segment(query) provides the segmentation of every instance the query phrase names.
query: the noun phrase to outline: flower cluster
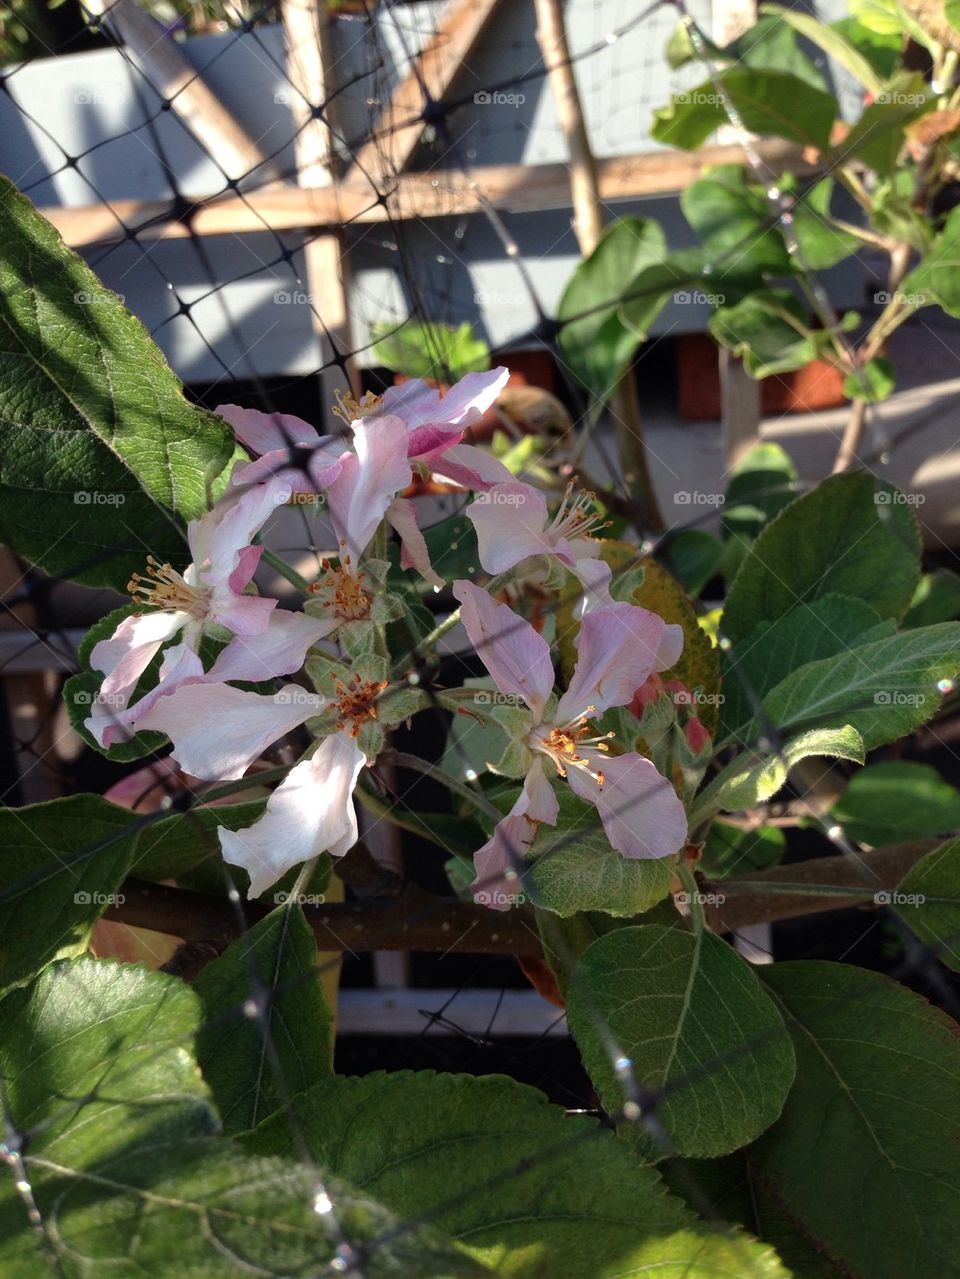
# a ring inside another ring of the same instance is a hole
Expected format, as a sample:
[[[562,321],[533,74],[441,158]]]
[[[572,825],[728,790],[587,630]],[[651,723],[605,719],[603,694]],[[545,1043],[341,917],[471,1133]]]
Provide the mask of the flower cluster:
[[[612,708],[627,706],[652,673],[669,669],[679,657],[683,631],[642,608],[611,597],[611,573],[594,535],[600,527],[587,502],[567,494],[553,517],[541,492],[517,480],[493,455],[463,441],[465,432],[496,401],[508,374],[500,369],[468,375],[444,395],[419,380],[389,390],[381,397],[341,398],[338,410],[350,434],[324,437],[298,418],[226,406],[218,410],[251,457],[235,466],[223,496],[187,530],[192,562],[183,572],[152,560],[129,584],[135,607],[90,654],[90,665],[105,676],[86,728],[104,749],[145,730],[165,734],[182,771],[212,782],[240,779],[272,744],[303,725],[315,741],[271,795],[261,818],[246,830],[219,830],[223,857],[249,872],[251,897],[260,895],[289,869],[324,853],[342,856],[358,839],[353,794],[362,769],[373,763],[383,746],[384,730],[420,709],[416,688],[392,688],[384,625],[397,616],[379,529],[392,528],[400,540],[400,567],[415,570],[438,591],[447,584],[432,563],[408,490],[415,477],[439,476],[476,494],[466,512],[476,529],[480,567],[491,576],[542,568],[575,576],[580,597],[576,668],[558,698],[549,644],[528,621],[469,580],[452,583],[467,635],[500,691],[519,707],[510,720],[512,775],[524,778],[520,797],[475,857],[476,887],[489,902],[514,901],[525,855],[540,823],[557,824],[556,777],[597,808],[610,844],[626,858],[659,858],[678,851],[687,833],[683,808],[673,788],[648,759],[598,733],[594,722]],[[256,539],[275,509],[301,494],[322,494],[336,542],[301,613],[254,592],[252,581],[263,551]],[[291,681],[272,694],[250,688],[304,670],[315,692]]]

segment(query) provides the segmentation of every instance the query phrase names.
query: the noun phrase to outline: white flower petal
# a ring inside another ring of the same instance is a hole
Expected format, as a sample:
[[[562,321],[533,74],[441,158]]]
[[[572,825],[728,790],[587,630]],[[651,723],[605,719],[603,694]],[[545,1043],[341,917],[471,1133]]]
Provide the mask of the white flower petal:
[[[251,879],[249,898],[258,897],[292,867],[307,862],[326,850],[336,856],[343,855],[357,840],[357,825],[352,796],[365,757],[354,741],[345,734],[337,733],[325,739],[313,755],[295,766],[268,801],[264,815],[252,826],[234,832],[221,828],[219,834],[224,860],[247,870]]]

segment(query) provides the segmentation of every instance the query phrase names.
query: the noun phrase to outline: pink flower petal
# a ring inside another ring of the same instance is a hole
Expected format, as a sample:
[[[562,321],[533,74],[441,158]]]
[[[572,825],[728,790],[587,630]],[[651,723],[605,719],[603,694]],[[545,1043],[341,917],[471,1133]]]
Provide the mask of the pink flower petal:
[[[277,609],[273,614],[266,629],[251,636],[236,636],[218,656],[207,677],[210,682],[244,681],[257,682],[297,671],[303,664],[307,650],[334,629],[338,623],[337,618],[315,618],[306,614]]]
[[[134,731],[139,731],[139,719],[162,697],[168,695],[180,686],[203,678],[203,668],[199,657],[185,642],[165,650],[156,685],[133,703],[128,701],[132,688],[123,696],[108,690],[106,680],[93,706],[91,716],[85,722],[85,726],[97,742],[105,749],[117,742],[128,740]]]
[[[263,552],[263,547],[259,545],[250,545],[241,550],[237,558],[236,566],[228,579],[229,590],[240,595],[252,580],[257,569]]]
[[[469,373],[442,395],[422,381],[413,381],[388,389],[383,398],[383,412],[401,416],[410,432],[409,456],[418,458],[445,444],[458,440],[469,426],[480,419],[496,401],[509,378],[509,372],[505,367],[488,371]]]
[[[661,775],[649,760],[633,752],[621,756],[607,757],[598,752],[582,751],[592,768],[603,773],[603,786],[581,768],[569,768],[568,778],[573,791],[583,799],[596,805],[606,834],[613,848],[629,859],[657,859],[673,854],[683,846],[687,835],[687,823],[684,808],[668,780]]]
[[[453,587],[453,593],[461,605],[461,618],[470,640],[502,693],[522,697],[537,719],[542,715],[544,706],[553,689],[554,675],[549,646],[530,624],[506,605],[495,602],[485,591],[466,580],[458,580]]]
[[[412,473],[406,451],[406,428],[397,417],[363,418],[357,424],[355,432],[356,455],[348,456],[338,477],[328,489],[329,512],[341,547],[355,564],[368,545],[396,494],[411,483]]]
[[[527,775],[520,796],[508,815],[498,823],[490,840],[474,854],[475,879],[472,886],[476,902],[500,910],[509,909],[523,889],[522,875],[527,852],[536,835],[536,824],[540,822],[555,825],[559,811],[559,805],[554,791],[545,774],[541,759],[536,759]]]
[[[344,460],[351,453],[334,440],[330,445],[312,447],[307,445],[298,448],[274,450],[252,462],[236,464],[231,475],[230,489],[244,489],[276,479],[284,481],[292,492],[316,492],[325,489],[338,476]]]
[[[564,725],[575,720],[593,706],[597,715],[611,707],[627,705],[655,667],[665,624],[660,617],[642,608],[625,603],[615,603],[610,606],[589,611],[582,619],[577,644],[577,662],[568,690],[564,693],[554,717],[556,725]]]
[[[457,444],[450,447],[436,449],[427,454],[419,455],[418,460],[439,476],[469,489],[483,491],[495,484],[513,482],[514,477],[507,467],[490,453],[473,445]]]
[[[231,592],[218,592],[214,599],[212,610],[213,619],[240,636],[253,636],[265,630],[276,607],[278,602],[275,598],[252,595],[235,595]]]
[[[230,425],[238,441],[251,452],[258,455],[300,444],[315,445],[322,438],[313,426],[296,416],[278,413],[268,414],[259,411],[230,404],[217,406],[214,412]]]
[[[400,564],[403,569],[413,568],[432,585],[438,589],[445,587],[445,580],[434,571],[431,564],[428,548],[419,527],[415,504],[409,499],[396,498],[387,509],[385,517],[401,538],[401,551]]]
[[[577,555],[571,570],[583,585],[584,593],[575,615],[581,616],[593,610],[612,606],[615,602],[610,593],[612,574],[611,566],[599,557],[581,554]],[[573,548],[579,552],[584,544],[578,542]]]
[[[665,624],[662,638],[658,647],[655,669],[661,672],[671,669],[680,658],[684,644],[684,635],[682,626],[675,624]]]
[[[492,486],[466,508],[466,514],[476,529],[480,562],[485,571],[492,574],[506,572],[530,556],[556,553],[543,531],[549,520],[546,500],[538,490],[525,483],[513,481]],[[573,556],[568,556],[569,563],[573,563]]]
[[[311,757],[297,764],[270,797],[264,815],[250,827],[235,831],[220,828],[219,835],[224,861],[245,868],[251,879],[248,897],[258,897],[292,867],[308,861],[327,850],[334,856],[343,856],[357,840],[357,823],[352,797],[359,773],[366,761],[363,753],[346,734],[337,733],[325,739]]]
[[[137,730],[154,730],[164,733],[174,744],[173,754],[183,771],[204,779],[225,781],[239,779],[253,762],[273,743],[322,709],[321,699],[309,695],[298,685],[287,685],[273,697],[262,696],[226,685],[202,682],[182,686],[163,698],[137,720]]]

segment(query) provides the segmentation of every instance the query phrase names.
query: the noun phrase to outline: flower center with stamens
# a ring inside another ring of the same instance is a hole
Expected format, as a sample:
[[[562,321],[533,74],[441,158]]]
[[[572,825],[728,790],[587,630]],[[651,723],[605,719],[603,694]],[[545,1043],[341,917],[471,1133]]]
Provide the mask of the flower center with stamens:
[[[166,610],[184,611],[199,619],[205,618],[208,608],[210,591],[206,588],[192,586],[168,563],[161,563],[152,556],[147,556],[147,572],[144,576],[134,572],[127,586],[134,603]]]
[[[596,708],[591,706],[577,720],[565,725],[551,727],[545,734],[540,730],[536,731],[528,743],[532,749],[546,755],[552,760],[561,778],[566,778],[569,769],[577,768],[594,778],[601,788],[605,782],[602,770],[592,767],[591,760],[580,754],[581,748],[586,747],[595,752],[606,753],[609,749],[607,742],[616,735],[612,730],[602,735],[590,735],[591,727],[589,716]]]
[[[345,621],[361,620],[368,616],[372,597],[365,591],[366,579],[361,575],[355,575],[343,566],[336,568],[331,568],[315,583],[308,588],[310,594],[320,596],[324,605]]]
[[[348,425],[360,418],[375,416],[381,412],[383,396],[368,391],[363,394],[358,401],[351,392],[336,391],[336,406],[332,408],[333,413]]]
[[[349,731],[349,735],[354,738],[358,736],[363,725],[368,720],[376,720],[378,716],[377,702],[381,693],[389,685],[387,680],[364,681],[358,674],[354,674],[348,683],[337,680],[335,686],[337,718],[336,726],[339,731]]]
[[[545,532],[558,539],[591,538],[598,534],[609,525],[610,521],[605,520],[591,511],[590,504],[594,499],[594,494],[586,492],[573,497],[574,480],[567,485],[558,512]]]

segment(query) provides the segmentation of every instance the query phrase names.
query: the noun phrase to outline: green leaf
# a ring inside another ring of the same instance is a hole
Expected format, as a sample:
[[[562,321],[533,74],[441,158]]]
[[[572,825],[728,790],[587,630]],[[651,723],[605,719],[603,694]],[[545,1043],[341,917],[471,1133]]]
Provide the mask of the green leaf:
[[[866,29],[882,37],[896,38],[902,47],[904,34],[908,35],[915,41],[934,55],[938,53],[937,41],[899,0],[850,0],[849,7],[850,14]]]
[[[844,68],[872,94],[880,90],[881,83],[872,66],[859,50],[841,31],[820,21],[812,15],[773,4],[763,4],[762,13],[775,16],[771,19],[779,24],[786,24],[821,49],[835,62]]]
[[[822,331],[814,332],[810,327],[809,316],[800,301],[786,290],[758,289],[732,306],[725,306],[714,312],[709,321],[709,331],[718,343],[730,349],[743,360],[746,371],[755,379],[804,367],[816,358],[826,336]]]
[[[763,621],[774,621],[799,604],[811,602],[827,594],[851,595],[870,605],[881,617],[900,617],[908,607],[917,583],[921,543],[917,522],[901,495],[867,473],[853,472],[833,476],[792,503],[766,527],[746,557],[730,590],[722,620],[722,630],[735,644]]]
[[[427,1072],[374,1073],[361,1078],[331,1078],[294,1100],[295,1116],[314,1158],[402,1215],[430,1221],[501,1279],[535,1279],[581,1275],[599,1279],[651,1272],[663,1279],[787,1279],[774,1255],[741,1233],[732,1237],[713,1226],[697,1221],[681,1202],[666,1194],[657,1173],[637,1160],[625,1145],[587,1116],[565,1114],[533,1089],[500,1076],[475,1077]],[[297,1154],[288,1129],[277,1116],[243,1139],[246,1147],[263,1154]]]
[[[921,577],[908,612],[904,617],[902,624],[905,630],[940,622],[954,620],[960,616],[960,575],[947,568],[940,568]]]
[[[708,1206],[712,1216],[725,1221],[736,1221],[774,1247],[781,1259],[798,1279],[851,1279],[848,1271],[842,1272],[817,1250],[815,1243],[804,1237],[751,1166],[744,1151],[715,1160],[684,1160],[665,1166],[664,1177],[671,1189],[705,1214]]]
[[[410,317],[399,326],[391,322],[376,323],[371,330],[374,341],[372,352],[377,361],[393,371],[411,378],[429,378],[442,383],[453,383],[469,372],[486,370],[489,366],[490,350],[486,343],[474,337],[471,326],[467,321],[456,328]]]
[[[858,369],[857,374],[848,374],[844,377],[843,386],[844,395],[852,399],[858,398],[870,403],[878,403],[888,398],[895,388],[895,372],[892,363],[884,357],[877,357]]]
[[[320,1169],[284,1160],[242,1157],[217,1131],[218,1122],[188,1044],[199,1023],[199,1004],[193,992],[177,979],[136,966],[86,959],[51,967],[30,987],[6,998],[0,1023],[0,1073],[11,1131],[25,1135],[22,1160],[44,1231],[30,1224],[25,1203],[8,1172],[0,1187],[0,1269],[5,1279],[82,1279],[99,1273],[165,1279],[173,1274],[231,1279],[242,1273],[287,1279],[311,1279],[336,1263],[339,1223],[346,1241],[364,1255],[364,1274],[374,1279],[400,1275],[428,1279],[489,1273],[411,1222],[400,1228],[395,1216]],[[328,1194],[336,1212],[320,1210],[320,1193]]]
[[[836,151],[842,163],[856,161],[867,166],[884,178],[895,172],[905,140],[905,125],[936,108],[937,99],[919,73],[906,73],[898,76],[881,90],[867,107]]]
[[[960,793],[943,779],[932,766],[911,761],[884,761],[869,765],[852,776],[844,793],[830,808],[831,817],[843,827],[845,834],[856,842],[874,847],[949,833],[960,828]]]
[[[265,800],[254,800],[246,802],[206,808],[196,807],[183,812],[175,812],[142,828],[129,873],[139,878],[154,881],[178,879],[202,865],[220,862],[220,846],[217,831],[222,826],[229,830],[237,830],[250,825],[263,814]],[[241,868],[231,867],[230,875],[245,885],[248,877]]]
[[[836,729],[820,729],[800,734],[789,741],[776,753],[771,756],[768,747],[758,752],[745,752],[729,763],[698,796],[690,816],[691,829],[719,811],[738,812],[773,798],[784,784],[791,769],[805,758],[820,756],[848,759],[861,764],[865,761],[862,737],[851,725]]]
[[[716,65],[735,64],[760,70],[788,72],[816,88],[823,89],[825,85],[823,77],[810,60],[798,47],[795,33],[777,18],[763,15],[736,39],[721,49],[701,32],[700,36],[707,54]],[[677,26],[666,50],[667,61],[671,68],[676,69],[699,59],[686,26],[681,21]]]
[[[793,229],[800,248],[800,259],[807,270],[825,270],[846,259],[858,250],[861,242],[856,235],[837,225],[832,216],[830,207],[835,184],[832,178],[823,179],[808,189],[802,190],[790,175],[783,175],[779,181],[781,188],[796,193],[793,208]]]
[[[919,307],[936,303],[948,314],[955,317],[960,316],[960,208],[954,208],[950,213],[942,230],[921,262],[903,281],[899,293],[906,296],[909,304]]]
[[[610,1113],[618,1113],[629,1098],[612,1059],[611,1040],[631,1062],[633,1076],[644,1088],[661,1095],[654,1111],[672,1149],[684,1156],[714,1156],[736,1150],[762,1133],[779,1115],[794,1077],[795,1059],[783,1021],[749,965],[729,945],[705,929],[700,935],[652,924],[620,929],[596,940],[581,959],[567,992],[568,1023],[602,1103]],[[639,1128],[644,1150],[660,1154],[651,1138]]]
[[[734,465],[725,493],[721,528],[724,536],[753,539],[758,535],[766,523],[793,500],[799,488],[799,478],[793,460],[780,445],[770,442],[762,442],[751,449]]]
[[[656,111],[651,134],[657,141],[683,149],[694,149],[702,145],[717,128],[728,120],[726,100],[734,107],[750,132],[781,137],[804,146],[826,149],[838,105],[833,97],[790,73],[743,68],[721,72],[720,93],[712,81],[707,81],[692,90],[674,96],[669,106]]]
[[[558,319],[562,326],[559,335],[560,346],[569,365],[587,388],[600,400],[607,399],[632,359],[638,340],[636,334],[625,327],[617,313],[626,288],[644,269],[660,263],[667,253],[662,229],[655,221],[629,216],[618,220],[605,231],[594,251],[576,268],[565,289],[559,304]]]
[[[94,924],[119,891],[132,862],[139,823],[135,815],[94,795],[80,795],[24,807],[0,809],[0,937],[0,992],[29,980],[54,959],[80,955],[86,948]]]
[[[618,313],[620,320],[637,338],[644,340],[649,336],[651,328],[667,301],[672,299],[680,305],[696,301],[718,306],[727,295],[714,292],[717,283],[711,274],[716,267],[721,275],[725,262],[714,263],[704,249],[697,247],[666,254],[659,260],[642,268],[622,291],[623,301]],[[739,286],[736,281],[728,281],[725,277],[721,280],[725,289],[733,294]]]
[[[717,742],[751,743],[761,729],[755,709],[777,685],[797,669],[811,662],[831,657],[893,632],[894,622],[883,622],[870,606],[853,596],[825,595],[809,604],[801,604],[773,623],[764,622],[730,650],[723,683],[724,700],[721,706]]]
[[[761,283],[764,273],[789,274],[793,268],[779,229],[771,224],[770,207],[764,192],[748,181],[746,171],[740,166],[731,165],[710,169],[681,194],[681,206],[685,216],[699,237],[710,261],[714,263],[720,282],[728,275],[755,286]]]
[[[952,839],[926,855],[907,874],[899,884],[893,903],[904,922],[924,941],[934,949],[939,959],[955,971],[960,971],[960,839]],[[958,797],[954,791],[954,803]]]
[[[763,701],[764,711],[774,725],[783,730],[851,725],[859,732],[868,751],[900,737],[932,718],[942,699],[941,681],[953,681],[960,670],[960,623],[942,623],[877,640],[835,656],[804,665],[782,680]]]
[[[960,1045],[953,1022],[916,995],[883,976],[846,965],[823,962],[789,962],[765,967],[763,979],[781,1003],[794,1039],[798,1064],[797,1079],[780,1119],[749,1155],[759,1174],[805,1236],[852,1273],[872,1279],[903,1279],[907,1276],[960,1275],[954,1228],[960,1191]]]
[[[686,529],[670,535],[661,549],[660,557],[668,569],[680,582],[689,595],[696,598],[704,587],[719,570],[723,551],[722,545],[714,535],[698,529]]]
[[[523,873],[523,884],[529,898],[537,906],[564,917],[587,911],[604,912],[617,917],[628,917],[646,911],[667,895],[675,872],[676,857],[652,860],[628,859],[611,847],[601,825],[595,808],[572,795],[566,786],[558,790],[560,813],[556,828],[542,823],[529,853],[531,864]]]
[[[123,306],[5,177],[0,180],[0,223],[4,252],[0,267],[0,355],[5,369],[0,395],[0,426],[4,440],[0,463],[0,539],[48,572],[91,584],[123,588],[133,571],[142,568],[147,552],[182,565],[186,556],[181,520],[197,517],[207,508],[212,484],[233,455],[233,436],[223,421],[185,401],[180,385],[144,328]]]
[[[881,80],[888,80],[901,65],[903,42],[900,32],[894,32],[883,34],[871,30],[854,17],[846,17],[830,23],[830,28],[839,34],[858,51]]]
[[[227,1134],[251,1128],[282,1107],[288,1099],[332,1071],[333,1045],[332,1022],[319,977],[316,941],[299,905],[280,906],[246,933],[203,970],[193,986],[203,1005],[206,1020],[197,1037],[197,1057],[205,1078],[213,1092]]]
[[[784,831],[778,827],[766,826],[748,829],[718,820],[711,825],[702,856],[701,869],[710,880],[720,880],[734,874],[745,876],[779,863],[787,849]]]

